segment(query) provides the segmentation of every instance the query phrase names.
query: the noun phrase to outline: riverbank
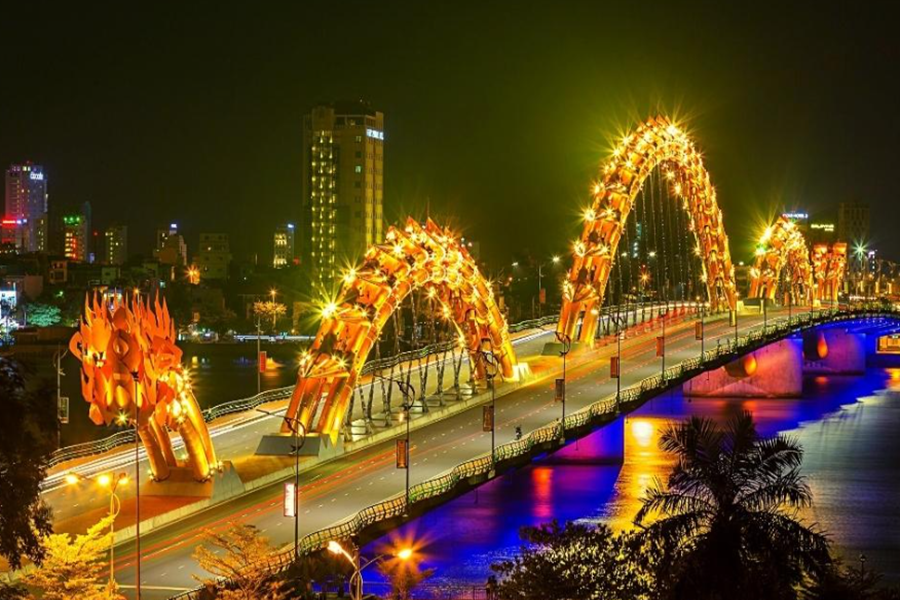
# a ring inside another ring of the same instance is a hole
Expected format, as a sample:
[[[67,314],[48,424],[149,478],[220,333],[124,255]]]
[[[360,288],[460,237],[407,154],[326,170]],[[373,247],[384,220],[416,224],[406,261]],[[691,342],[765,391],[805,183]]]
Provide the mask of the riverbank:
[[[494,480],[402,526],[364,547],[363,555],[375,554],[396,540],[415,541],[421,549],[424,565],[437,570],[431,585],[462,590],[483,585],[492,563],[514,555],[519,547],[519,528],[559,520],[603,521],[615,529],[629,529],[641,497],[654,478],[667,476],[672,460],[658,449],[658,438],[668,423],[697,415],[723,422],[744,409],[753,413],[761,433],[768,436],[781,432],[797,437],[806,450],[803,470],[813,490],[815,505],[802,516],[829,532],[841,557],[852,563],[865,553],[868,567],[884,572],[886,582],[900,582],[900,510],[897,506],[899,467],[894,460],[900,450],[900,369],[871,369],[862,377],[807,377],[801,399],[686,399],[678,388],[657,396],[628,416],[620,417],[604,428],[532,464]]]

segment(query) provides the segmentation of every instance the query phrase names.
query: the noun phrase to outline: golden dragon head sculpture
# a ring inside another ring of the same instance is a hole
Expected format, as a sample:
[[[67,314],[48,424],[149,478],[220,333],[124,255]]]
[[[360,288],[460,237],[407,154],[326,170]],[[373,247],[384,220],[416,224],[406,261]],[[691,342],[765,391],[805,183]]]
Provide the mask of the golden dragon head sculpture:
[[[216,462],[215,454],[206,424],[181,363],[182,351],[176,344],[175,327],[164,301],[142,301],[136,295],[129,298],[94,293],[86,298],[85,311],[78,330],[69,343],[71,351],[82,363],[81,383],[83,396],[90,405],[90,419],[99,425],[132,423],[136,428],[146,449],[154,479],[167,480],[173,467],[190,467],[195,479],[206,480]],[[174,454],[169,430],[177,431],[183,439],[187,454],[185,461],[179,461]]]

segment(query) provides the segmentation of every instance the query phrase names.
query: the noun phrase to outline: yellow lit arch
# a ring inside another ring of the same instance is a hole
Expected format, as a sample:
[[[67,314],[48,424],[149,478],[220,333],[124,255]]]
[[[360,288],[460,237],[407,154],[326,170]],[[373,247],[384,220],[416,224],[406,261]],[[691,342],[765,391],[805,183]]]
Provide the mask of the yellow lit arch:
[[[422,289],[442,306],[444,315],[455,324],[460,337],[460,345],[468,350],[476,367],[476,377],[480,379],[485,375],[483,361],[477,359],[484,340],[488,338],[502,377],[513,377],[516,357],[510,341],[506,322],[496,303],[490,286],[465,248],[449,231],[428,220],[424,226],[410,218],[403,229],[391,227],[386,234],[386,243],[372,246],[367,251],[362,265],[345,273],[338,301],[324,306],[318,333],[311,347],[301,360],[298,382],[289,405],[287,416],[298,419],[307,430],[336,437],[343,427],[352,392],[368,355],[389,318],[402,304],[404,298],[417,289]],[[282,428],[286,431],[290,428],[286,421]]]
[[[564,284],[562,310],[557,329],[558,334],[573,340],[593,342],[598,322],[599,313],[619,241],[623,234],[627,219],[645,180],[656,167],[664,173],[671,193],[678,198],[690,218],[689,226],[696,240],[695,254],[702,257],[704,279],[708,288],[710,307],[714,310],[735,307],[734,271],[715,190],[711,184],[700,154],[684,132],[666,118],[660,116],[649,120],[625,137],[603,169],[601,181],[594,185],[592,206],[584,212],[584,224],[581,238],[575,242],[572,267]]]
[[[775,299],[780,276],[784,268],[788,269],[787,279],[790,287],[791,300],[792,304],[804,304],[812,300],[813,278],[809,249],[805,237],[793,221],[781,216],[771,226],[767,227],[760,239],[756,251],[755,263],[750,272],[750,298],[771,300]]]

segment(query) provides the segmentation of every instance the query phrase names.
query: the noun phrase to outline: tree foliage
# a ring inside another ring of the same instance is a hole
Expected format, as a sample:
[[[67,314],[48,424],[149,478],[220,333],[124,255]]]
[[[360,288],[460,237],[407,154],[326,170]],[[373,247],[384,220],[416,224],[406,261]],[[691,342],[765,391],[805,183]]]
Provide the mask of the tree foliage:
[[[281,600],[288,597],[287,592],[282,590],[283,584],[271,575],[267,568],[273,551],[267,538],[260,536],[256,527],[249,525],[239,525],[222,532],[207,530],[205,536],[207,543],[221,550],[214,551],[205,546],[198,546],[193,555],[203,569],[214,576],[210,578],[195,577],[203,585],[216,591],[216,598],[223,600]]]
[[[413,591],[434,574],[434,569],[422,569],[413,561],[394,558],[386,560],[377,563],[377,568],[389,583],[391,592],[389,597],[393,600],[409,600]]]
[[[807,574],[819,573],[830,563],[829,546],[825,536],[797,520],[797,509],[810,505],[812,492],[799,472],[803,451],[795,441],[781,435],[766,439],[759,437],[751,415],[745,412],[720,429],[712,421],[696,417],[668,429],[661,438],[661,448],[677,457],[677,463],[664,486],[659,480],[647,492],[634,522],[645,528],[642,535],[667,547],[672,567],[669,577],[673,584],[671,597],[697,599],[796,598],[796,588]]]
[[[803,584],[800,596],[801,600],[896,600],[900,599],[900,587],[878,587],[882,575],[871,569],[858,568],[845,565],[836,559],[832,564],[818,573]]]
[[[28,303],[23,306],[24,311],[27,316],[27,324],[38,327],[47,327],[59,324],[62,320],[61,309],[57,306],[41,303]]]
[[[277,320],[284,317],[287,313],[287,309],[285,305],[273,300],[268,301],[255,301],[253,307],[253,311],[256,316],[261,319],[271,320],[273,332],[275,330]]]
[[[40,484],[45,477],[49,456],[56,447],[58,426],[54,394],[47,388],[27,389],[21,364],[9,359],[0,357],[0,396],[3,400],[4,417],[0,421],[0,521],[0,555],[6,558],[12,568],[19,568],[24,557],[39,563],[43,556],[41,537],[51,532],[51,510],[40,497]]]
[[[562,526],[554,521],[548,525],[522,528],[520,535],[524,543],[519,555],[491,566],[501,578],[497,588],[498,597],[503,600],[599,599],[610,600],[634,600],[651,597],[655,588],[652,573],[653,562],[651,554],[636,535],[624,533],[616,535],[605,525],[589,526],[570,522]]]
[[[123,598],[114,590],[110,590],[101,577],[106,564],[104,560],[108,552],[112,537],[109,531],[112,517],[106,517],[88,529],[87,534],[72,536],[65,534],[51,534],[43,537],[44,558],[41,564],[25,577],[25,582],[29,587],[39,589],[42,600],[102,600],[110,598]]]
[[[28,597],[27,590],[23,587],[15,584],[11,585],[0,580],[0,600],[22,600]]]

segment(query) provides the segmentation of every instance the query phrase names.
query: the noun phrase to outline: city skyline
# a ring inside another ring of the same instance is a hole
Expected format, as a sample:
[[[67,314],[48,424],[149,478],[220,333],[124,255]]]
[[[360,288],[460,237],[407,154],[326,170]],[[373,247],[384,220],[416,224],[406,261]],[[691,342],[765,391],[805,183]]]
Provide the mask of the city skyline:
[[[887,170],[898,127],[885,92],[895,86],[886,67],[898,49],[882,26],[888,21],[824,10],[809,14],[801,8],[779,7],[780,20],[765,19],[766,10],[720,7],[714,18],[734,25],[740,40],[766,44],[717,46],[712,14],[665,7],[637,16],[620,7],[601,13],[585,5],[565,12],[527,7],[508,16],[500,7],[457,12],[441,5],[417,8],[408,18],[428,18],[429,34],[382,39],[407,27],[404,18],[350,3],[344,8],[315,10],[336,17],[358,10],[368,18],[347,21],[370,63],[391,64],[389,71],[361,70],[354,78],[330,79],[333,72],[352,72],[360,56],[347,47],[333,50],[330,70],[305,60],[328,34],[313,30],[301,39],[291,34],[303,19],[290,11],[254,14],[242,24],[243,36],[232,40],[220,27],[228,18],[202,13],[208,50],[186,52],[202,14],[186,9],[179,25],[168,24],[161,13],[145,14],[140,24],[120,14],[67,14],[66,9],[41,14],[51,42],[46,51],[55,56],[57,45],[74,49],[47,62],[35,86],[48,92],[64,87],[70,91],[69,112],[48,111],[30,95],[7,98],[1,122],[0,160],[7,164],[29,159],[44,166],[52,182],[52,201],[68,207],[91,201],[101,231],[117,202],[133,206],[131,248],[152,248],[153,229],[138,225],[178,220],[191,238],[203,231],[223,231],[235,237],[235,257],[270,248],[271,229],[279,222],[301,222],[303,115],[318,102],[362,97],[389,116],[385,133],[390,145],[385,170],[385,221],[392,224],[408,213],[424,216],[425,206],[483,245],[483,255],[494,264],[506,259],[504,247],[528,248],[538,255],[553,252],[577,229],[577,213],[555,208],[588,202],[588,185],[615,138],[634,114],[669,113],[700,134],[734,240],[747,247],[753,237],[752,226],[785,209],[836,210],[840,202],[861,201],[895,218],[894,192],[875,175]],[[617,61],[613,50],[620,41],[615,29],[598,36],[588,24],[604,19],[624,24],[622,30],[639,30],[649,53]],[[896,257],[898,243],[886,228],[887,218],[873,225],[872,241]],[[522,208],[522,226],[498,231],[490,226],[505,214]],[[15,32],[0,42],[12,60],[22,56]],[[567,41],[554,47],[524,42],[553,33]],[[503,19],[510,24],[492,38],[491,24]],[[782,100],[781,111],[767,110],[772,93]],[[118,59],[103,51],[111,43],[119,44]],[[142,44],[165,34],[167,45]],[[464,30],[467,47],[452,51]],[[485,88],[499,91],[489,99],[478,93]],[[841,151],[821,149],[838,139]],[[853,118],[832,118],[854,107]],[[419,56],[428,56],[432,67],[424,70]],[[81,30],[93,34],[71,44]],[[135,37],[135,43],[118,43],[123,36]],[[128,64],[124,80],[114,78]],[[752,87],[742,82],[757,74]]]

